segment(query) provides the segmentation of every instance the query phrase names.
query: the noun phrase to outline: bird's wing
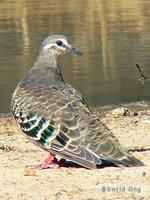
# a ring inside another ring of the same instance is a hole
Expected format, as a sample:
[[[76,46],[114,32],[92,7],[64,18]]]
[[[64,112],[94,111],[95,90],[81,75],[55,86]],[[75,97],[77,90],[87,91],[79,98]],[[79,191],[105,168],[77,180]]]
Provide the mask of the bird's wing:
[[[54,87],[46,91],[36,87],[29,90],[21,85],[19,85],[13,96],[12,105],[12,111],[15,118],[18,123],[19,123],[22,130],[29,138],[33,143],[37,144],[46,150],[57,154],[69,160],[73,161],[82,165],[88,168],[96,168],[96,164],[101,164],[101,161],[98,155],[95,154],[89,149],[82,145],[86,135],[87,131],[87,126],[86,122],[82,121],[82,116],[84,111],[90,115],[90,111],[81,99],[77,92],[75,94],[75,90],[71,92],[69,98],[68,96],[70,91],[70,87],[66,93],[62,90],[58,89]]]

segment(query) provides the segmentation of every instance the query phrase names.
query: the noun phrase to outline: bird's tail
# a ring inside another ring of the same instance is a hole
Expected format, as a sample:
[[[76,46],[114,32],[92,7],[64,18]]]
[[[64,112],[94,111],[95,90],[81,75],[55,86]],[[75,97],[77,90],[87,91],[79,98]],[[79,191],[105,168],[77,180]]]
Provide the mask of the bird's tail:
[[[131,158],[130,156],[130,161],[129,166],[133,166],[137,167],[140,166],[144,166],[144,163],[138,159],[132,156]]]
[[[113,163],[118,166],[134,167],[144,166],[144,163],[138,159],[133,156],[129,154],[127,154],[129,155],[124,158],[120,160],[112,160]]]

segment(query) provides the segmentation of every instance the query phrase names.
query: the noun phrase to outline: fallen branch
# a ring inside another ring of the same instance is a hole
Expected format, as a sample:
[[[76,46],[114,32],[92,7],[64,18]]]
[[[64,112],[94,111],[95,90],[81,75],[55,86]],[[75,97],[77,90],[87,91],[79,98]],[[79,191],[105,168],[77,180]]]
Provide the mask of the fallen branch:
[[[136,66],[141,76],[141,78],[145,80],[146,78],[143,73],[139,65],[137,63]]]

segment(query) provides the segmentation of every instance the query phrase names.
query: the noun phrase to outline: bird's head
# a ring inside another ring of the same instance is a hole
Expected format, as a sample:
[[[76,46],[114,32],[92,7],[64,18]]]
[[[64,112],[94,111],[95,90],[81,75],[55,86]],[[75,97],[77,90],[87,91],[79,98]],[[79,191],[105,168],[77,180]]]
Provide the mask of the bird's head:
[[[78,55],[82,55],[82,53],[78,50],[72,47],[72,46],[68,41],[68,40],[64,35],[52,34],[48,36],[43,42],[41,47],[40,54],[46,54],[48,53],[54,55],[56,57],[57,57],[67,52],[71,52]]]

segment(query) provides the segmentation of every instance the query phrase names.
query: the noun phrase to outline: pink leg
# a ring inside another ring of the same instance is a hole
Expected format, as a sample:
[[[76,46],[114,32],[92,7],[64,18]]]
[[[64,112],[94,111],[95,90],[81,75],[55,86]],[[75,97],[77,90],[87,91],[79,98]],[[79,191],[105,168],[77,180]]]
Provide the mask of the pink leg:
[[[40,170],[50,168],[59,168],[59,164],[58,164],[54,162],[55,156],[55,155],[50,153],[47,158],[46,158],[42,164],[34,165],[28,165],[25,167],[37,170]]]

